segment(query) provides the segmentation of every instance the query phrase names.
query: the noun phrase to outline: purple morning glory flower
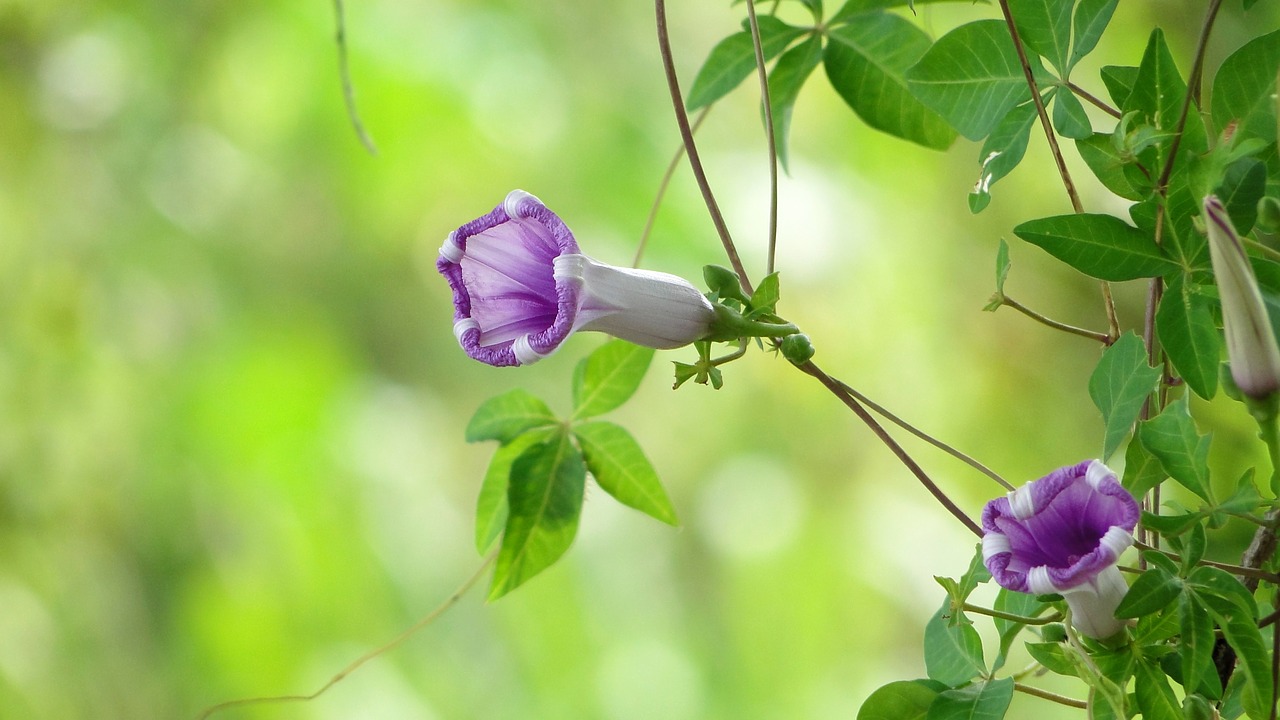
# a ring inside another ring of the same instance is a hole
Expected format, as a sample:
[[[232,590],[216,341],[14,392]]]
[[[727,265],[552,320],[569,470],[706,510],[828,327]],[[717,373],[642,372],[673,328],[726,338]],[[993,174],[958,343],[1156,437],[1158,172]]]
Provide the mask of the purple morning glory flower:
[[[534,196],[516,189],[493,211],[451,232],[440,250],[437,268],[453,289],[455,311],[454,334],[469,357],[494,366],[528,365],[554,352],[569,335],[578,330],[602,331],[637,344],[665,350],[685,345],[706,336],[716,315],[710,302],[691,283],[671,274],[606,265],[582,254],[571,231],[560,218]]]
[[[982,514],[984,563],[998,584],[1007,589],[1032,594],[1062,594],[1071,608],[1073,625],[1081,634],[1102,640],[1121,631],[1124,624],[1113,615],[1128,587],[1115,565],[1121,553],[1134,542],[1133,533],[1141,513],[1137,502],[1120,484],[1113,471],[1096,459],[1064,467],[988,503]]]

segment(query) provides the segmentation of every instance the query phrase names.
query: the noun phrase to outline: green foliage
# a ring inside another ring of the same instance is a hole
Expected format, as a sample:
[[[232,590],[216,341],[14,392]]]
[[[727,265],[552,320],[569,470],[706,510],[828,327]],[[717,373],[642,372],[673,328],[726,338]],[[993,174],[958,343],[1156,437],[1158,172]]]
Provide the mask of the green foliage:
[[[804,83],[823,58],[823,45],[821,36],[814,35],[788,50],[779,58],[773,70],[768,76],[769,96],[773,130],[779,161],[785,170],[788,166],[787,139],[790,127],[790,121],[796,100]]]
[[[677,525],[675,510],[660,483],[656,472],[631,434],[618,425],[604,421],[593,421],[576,425],[573,431],[592,476],[602,488],[620,502],[643,512],[670,525]]]
[[[946,686],[931,680],[915,680],[911,681],[895,681],[876,689],[864,702],[857,713],[857,720],[925,720],[931,705]]]
[[[1275,31],[1249,41],[1224,60],[1213,81],[1213,92],[1210,107],[1212,123],[1221,131],[1232,125],[1237,138],[1256,138],[1266,143],[1276,143],[1277,135],[1276,106],[1273,97],[1276,86],[1276,69],[1280,64],[1280,31]]]
[[[688,110],[694,110],[709,105],[733,90],[756,70],[756,58],[751,31],[746,30],[734,34],[722,41],[713,49],[693,82],[687,101]],[[804,29],[789,25],[771,15],[760,15],[758,21],[764,59],[769,60],[781,53],[797,38],[804,34]]]
[[[1104,352],[1089,381],[1089,395],[1102,414],[1105,428],[1102,459],[1107,460],[1129,434],[1138,418],[1144,403],[1155,389],[1160,379],[1160,371],[1150,366],[1145,345],[1135,333],[1125,333]]]
[[[1116,616],[1122,618],[1134,618],[1153,614],[1169,606],[1178,596],[1182,590],[1182,582],[1165,568],[1158,566],[1152,566],[1133,583],[1116,611]]]
[[[653,349],[616,340],[607,343],[579,363],[574,372],[572,390],[574,409],[572,419],[577,420],[598,416],[618,407],[633,395],[647,370],[654,354]]]
[[[499,598],[548,568],[568,550],[576,534],[588,470],[604,490],[623,503],[673,526],[677,517],[654,469],[631,434],[616,424],[589,419],[619,407],[636,392],[655,351],[618,340],[606,342],[577,365],[573,377],[574,413],[568,421],[559,421],[544,402],[519,388],[490,399],[480,406],[465,431],[467,441],[496,440],[500,442],[485,474],[477,502],[475,540],[478,551],[485,553],[498,537],[502,539],[489,592],[490,600]]]
[[[928,677],[949,687],[958,687],[985,672],[982,642],[977,631],[969,621],[953,622],[950,597],[926,624],[924,636],[924,654]]]
[[[927,720],[999,720],[1004,717],[1013,695],[1015,682],[1012,677],[1003,679],[978,681],[962,687],[943,690],[931,706],[927,715]]]
[[[466,428],[465,437],[468,442],[496,440],[505,445],[525,432],[556,423],[557,419],[546,404],[525,390],[517,388],[489,399],[478,408]]]
[[[1189,412],[1186,396],[1171,404],[1156,417],[1140,425],[1139,434],[1140,442],[1158,459],[1168,476],[1206,501],[1212,503],[1207,461],[1211,437],[1200,435]]]
[[[1173,367],[1192,390],[1202,398],[1212,399],[1217,391],[1222,342],[1208,301],[1197,287],[1177,277],[1171,281],[1162,298],[1156,316],[1156,331]]]
[[[1174,269],[1174,264],[1148,234],[1110,215],[1086,214],[1075,214],[1044,218],[1028,221],[1014,228],[1014,233],[1024,240],[1036,245],[1083,273],[1102,280],[1120,281],[1159,276]]]
[[[1008,112],[1030,96],[1024,74],[1004,23],[996,20],[983,20],[963,25],[940,38],[906,74],[908,86],[913,95],[944,118],[964,137],[976,141],[984,139]],[[1038,62],[1033,68],[1040,77],[1045,72]]]
[[[938,113],[912,95],[906,80],[906,71],[921,58],[931,45],[929,37],[906,19],[892,13],[873,13],[858,16],[853,23],[829,30],[824,67],[831,84],[859,117],[871,127],[930,148],[945,149],[954,141],[956,133]]]
[[[990,187],[1014,169],[1023,159],[1037,115],[1034,103],[1024,103],[1009,111],[986,139],[980,153],[981,170],[979,179],[969,194],[970,212],[979,213],[990,203]]]

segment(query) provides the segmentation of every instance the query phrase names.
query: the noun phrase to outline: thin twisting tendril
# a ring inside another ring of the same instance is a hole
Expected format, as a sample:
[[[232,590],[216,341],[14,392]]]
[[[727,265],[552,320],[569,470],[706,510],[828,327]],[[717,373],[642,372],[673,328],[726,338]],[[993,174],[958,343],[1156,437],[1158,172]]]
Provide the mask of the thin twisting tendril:
[[[310,701],[317,698],[368,662],[396,648],[422,629],[429,625],[454,606],[482,577],[497,556],[496,550],[487,556],[475,573],[468,579],[444,601],[403,632],[385,644],[364,654],[346,666],[321,687],[310,694],[251,697],[232,700],[219,703],[207,708],[198,715],[196,720],[205,720],[214,714],[231,708],[255,705]]]

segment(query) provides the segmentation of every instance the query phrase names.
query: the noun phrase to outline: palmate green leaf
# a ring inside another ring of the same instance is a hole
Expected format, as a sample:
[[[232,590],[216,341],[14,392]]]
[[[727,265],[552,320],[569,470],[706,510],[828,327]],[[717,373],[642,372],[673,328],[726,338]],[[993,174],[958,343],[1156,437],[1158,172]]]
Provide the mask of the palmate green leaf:
[[[1172,604],[1179,597],[1183,586],[1182,581],[1163,567],[1149,567],[1132,585],[1115,611],[1116,618],[1135,618],[1160,611]]]
[[[984,143],[979,158],[982,165],[980,178],[969,195],[970,210],[975,214],[982,211],[990,203],[990,187],[1014,169],[1024,157],[1031,130],[1037,117],[1034,103],[1026,103],[1012,109],[990,134]]]
[[[1071,90],[1061,85],[1054,94],[1052,118],[1053,124],[1058,133],[1068,138],[1081,139],[1090,137],[1093,133],[1091,124],[1082,104]]]
[[[1100,71],[1100,76],[1114,104],[1118,107],[1125,107],[1138,75],[1139,68],[1131,66],[1103,66]]]
[[[1073,18],[1073,45],[1067,71],[1063,73],[1064,79],[1069,75],[1069,70],[1095,48],[1111,18],[1119,0],[1079,0]]]
[[[974,141],[984,139],[1011,108],[1030,98],[1025,77],[1005,24],[997,20],[982,20],[960,26],[940,38],[906,74],[908,88],[914,96],[948,121],[962,135]],[[1042,79],[1046,74],[1037,57],[1033,62],[1033,71]]]
[[[617,339],[607,342],[580,362],[575,369],[572,387],[574,409],[572,420],[578,420],[603,414],[620,406],[634,394],[643,378],[654,355],[654,350]]]
[[[1020,37],[1026,47],[1051,62],[1064,79],[1069,69],[1068,60],[1071,41],[1073,0],[1008,0],[1009,11],[1013,18]]]
[[[1123,198],[1136,201],[1141,200],[1146,196],[1145,192],[1131,182],[1125,170],[1125,162],[1116,148],[1111,135],[1106,133],[1095,133],[1087,137],[1076,140],[1076,147],[1085,163],[1106,189]]]
[[[1015,682],[1012,677],[976,682],[961,688],[948,689],[940,693],[929,710],[925,720],[1000,720],[1004,718],[1013,695]]]
[[[1038,246],[1083,273],[1102,280],[1119,281],[1162,275],[1177,268],[1148,234],[1112,216],[1093,214],[1074,214],[1036,219],[1020,225],[1013,230],[1020,238]]]
[[[876,689],[864,702],[857,713],[856,720],[924,720],[932,703],[938,694],[947,687],[931,680],[914,680],[912,681],[895,681]]]
[[[530,429],[557,424],[558,420],[547,405],[540,399],[523,389],[517,388],[487,400],[476,410],[465,431],[466,442],[475,442],[485,440],[497,440],[504,444]]]
[[[633,437],[623,427],[604,421],[593,421],[576,425],[573,430],[583,453],[587,468],[600,486],[617,500],[670,525],[678,525],[674,508],[660,482],[656,472]]]
[[[1244,674],[1245,680],[1241,700],[1247,714],[1256,720],[1268,719],[1273,686],[1267,645],[1257,625],[1257,606],[1251,594],[1234,576],[1217,568],[1203,566],[1196,569],[1188,578],[1188,582],[1221,630],[1231,648],[1236,651],[1239,659],[1236,672]]]
[[[1134,670],[1135,680],[1135,697],[1144,720],[1184,720],[1180,705],[1168,681],[1168,677],[1158,664],[1147,660],[1137,662]]]
[[[1157,458],[1139,442],[1130,442],[1125,452],[1125,467],[1121,485],[1136,497],[1140,498],[1166,478],[1167,474]]]
[[[1208,609],[1203,606],[1194,592],[1183,592],[1179,599],[1179,612],[1181,632],[1179,648],[1179,658],[1183,686],[1189,694],[1201,687],[1201,682],[1210,677],[1217,680],[1213,662],[1214,632],[1214,625]]]
[[[929,678],[951,687],[960,685],[982,674],[985,670],[981,638],[971,623],[950,624],[951,601],[949,597],[927,624],[924,633],[924,650],[926,669]]]
[[[508,493],[509,513],[488,597],[491,602],[516,588],[558,560],[570,546],[576,534],[583,498],[586,472],[582,457],[572,443],[567,432],[561,431],[549,441],[533,444],[512,463]]]
[[[877,12],[896,7],[905,7],[943,2],[952,2],[961,0],[849,0],[829,19],[828,25],[832,27],[849,22],[863,14]]]
[[[1145,344],[1134,332],[1124,334],[1104,352],[1089,381],[1089,395],[1102,414],[1105,428],[1102,460],[1106,461],[1128,435],[1138,418],[1145,400],[1155,389],[1160,379],[1161,372],[1149,364]]]
[[[1258,217],[1258,203],[1266,192],[1267,172],[1266,164],[1254,157],[1243,157],[1228,165],[1225,170],[1221,182],[1214,192],[1222,201],[1235,228],[1239,234],[1244,235],[1251,231]]]
[[[1157,29],[1152,32],[1132,90],[1120,109],[1125,112],[1137,111],[1143,123],[1161,132],[1172,132],[1177,128],[1187,88],[1168,48],[1161,30]],[[1206,134],[1198,112],[1189,112],[1186,118],[1179,149],[1184,154],[1195,155],[1205,152],[1207,148]],[[1166,145],[1158,145],[1157,167],[1163,167],[1166,155]]]
[[[552,427],[526,431],[498,448],[491,459],[483,481],[477,502],[475,540],[478,551],[483,554],[487,552],[506,525],[508,514],[508,489],[512,466],[516,459],[535,444],[546,442],[555,437],[559,429]]]
[[[1258,138],[1268,143],[1277,142],[1277,124],[1275,99],[1277,70],[1280,65],[1280,30],[1252,39],[1233,53],[1222,63],[1214,80],[1210,106],[1213,125],[1220,130],[1232,122],[1236,123],[1236,135],[1241,138]]]
[[[1160,460],[1162,466],[1170,477],[1212,505],[1207,460],[1211,437],[1200,435],[1189,413],[1187,395],[1178,400],[1170,404],[1156,417],[1140,425],[1138,435],[1143,445]]]
[[[929,148],[944,149],[951,145],[956,135],[945,120],[914,97],[907,87],[905,72],[921,58],[931,45],[929,37],[908,20],[892,13],[875,13],[858,17],[857,23],[830,29],[824,57],[824,68],[833,87],[858,116],[871,127]]]
[[[783,53],[768,76],[768,83],[770,95],[770,105],[775,143],[779,161],[785,172],[789,167],[788,137],[791,118],[800,89],[823,58],[822,38],[816,34]]]
[[[756,60],[752,36],[749,31],[742,31],[729,36],[713,49],[696,77],[690,90],[687,102],[688,110],[695,110],[715,102],[733,90],[756,69]],[[805,33],[805,29],[791,26],[771,15],[760,15],[757,20],[761,37],[761,47],[766,61],[778,55],[793,41]]]
[[[1161,299],[1156,318],[1156,329],[1159,339],[1176,371],[1196,394],[1205,399],[1212,399],[1217,392],[1219,373],[1221,341],[1208,300],[1180,276],[1174,276]]]
[[[1017,616],[1026,617],[1037,617],[1047,606],[1031,594],[1012,591],[1002,588],[997,595],[993,605],[994,610]],[[1012,644],[1022,630],[1026,628],[1025,624],[998,617],[995,617],[994,624],[1000,640],[998,653],[992,667],[993,672],[1003,667]]]

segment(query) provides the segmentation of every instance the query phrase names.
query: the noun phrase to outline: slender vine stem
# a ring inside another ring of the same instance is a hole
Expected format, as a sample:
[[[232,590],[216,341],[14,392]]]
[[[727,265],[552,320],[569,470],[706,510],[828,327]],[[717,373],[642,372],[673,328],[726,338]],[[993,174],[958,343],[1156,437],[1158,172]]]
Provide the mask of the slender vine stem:
[[[1249,585],[1251,579],[1253,585],[1251,589],[1256,589],[1257,581],[1261,580],[1280,585],[1280,575],[1259,569],[1261,562],[1256,565],[1243,564],[1237,565],[1202,559],[1198,564],[1217,568],[1245,578],[1245,584]],[[1183,559],[1179,554],[1169,551],[1165,551],[1140,541],[1135,541],[1134,546],[1141,550],[1151,550],[1161,553],[1176,563],[1180,563]]]
[[[745,293],[749,296],[753,291],[746,271],[710,186],[694,139],[675,67],[666,17],[665,0],[654,0],[659,50],[679,130],[689,162],[714,226],[721,240],[724,251],[739,279]]]
[[[986,608],[968,603],[964,603],[962,607],[964,611],[975,614],[979,614],[1001,619],[1025,625],[1044,625],[1062,620],[1063,616],[1057,613],[1044,617],[1029,617]]]
[[[844,384],[828,375],[812,362],[808,361],[798,368],[816,379],[846,405],[872,432],[908,469],[945,509],[977,536],[981,537],[983,533],[981,527],[955,504],[920,467],[912,457],[905,451],[852,395],[846,392]]]
[[[1067,167],[1050,120],[1037,86],[1036,80],[1010,9],[1007,0],[1000,0],[1000,6],[1020,63],[1043,130],[1045,134],[1053,157],[1075,213],[1083,213],[1083,207]]]
[[[334,0],[335,20],[336,25],[335,38],[338,54],[339,71],[345,106],[349,120],[360,142],[371,155],[377,155],[378,151],[371,137],[366,130],[359,114],[356,102],[354,85],[351,79],[349,65],[345,26],[345,11],[343,0]]]
[[[1084,209],[1078,193],[1067,166],[1050,119],[1041,96],[1024,46],[1007,0],[1000,0],[999,4],[1017,55],[1043,131],[1074,212],[1078,214],[1083,213]],[[1120,336],[1120,326],[1109,282],[1104,281],[1100,283],[1109,329],[1108,345]]]
[[[1274,260],[1280,260],[1280,252],[1250,237],[1241,237],[1243,243],[1255,249]]]
[[[685,152],[685,146],[683,141],[677,149],[662,176],[657,193],[651,207],[642,231],[632,266],[639,267],[659,211],[667,190]],[[709,105],[703,109],[692,123],[691,132],[696,134],[708,115],[712,106]]]
[[[1006,305],[1020,312],[1034,320],[1049,327],[1069,333],[1101,342],[1105,345],[1109,345],[1114,340],[1111,335],[1074,326],[1054,320],[1032,310],[1006,295],[1001,295],[1001,305]]]
[[[777,239],[778,211],[778,159],[772,105],[758,20],[756,14],[754,0],[746,0],[749,21],[759,81],[764,116],[765,132],[768,148],[768,160],[770,175],[770,201],[766,269],[766,276],[774,271]]]
[[[1072,92],[1082,99],[1098,108],[1107,114],[1117,119],[1124,117],[1119,110],[1072,82],[1068,81],[1067,86]]]
[[[1022,684],[1015,681],[1014,686],[1015,690],[1023,693],[1044,699],[1060,704],[1081,709],[1088,709],[1088,703],[1084,701],[1061,695],[1035,687]]]
[[[306,702],[317,698],[368,662],[396,648],[422,629],[429,625],[450,609],[476,585],[499,554],[496,548],[484,560],[476,571],[446,599],[407,629],[388,642],[364,654],[344,667],[321,687],[310,694],[251,697],[232,700],[219,703],[205,709],[197,716],[197,720],[205,720],[214,714],[228,709],[252,705],[273,704],[292,702]]]
[[[1015,487],[994,471],[976,459],[920,430],[850,386],[841,382],[844,391],[853,396],[856,400],[887,420],[927,443],[968,465],[974,469],[990,478],[1006,490],[1013,491]]]

